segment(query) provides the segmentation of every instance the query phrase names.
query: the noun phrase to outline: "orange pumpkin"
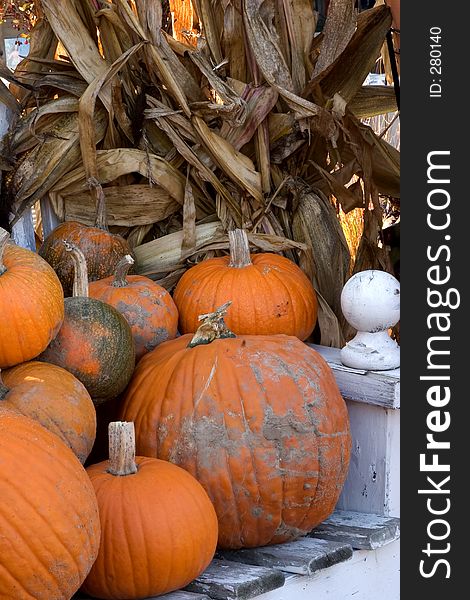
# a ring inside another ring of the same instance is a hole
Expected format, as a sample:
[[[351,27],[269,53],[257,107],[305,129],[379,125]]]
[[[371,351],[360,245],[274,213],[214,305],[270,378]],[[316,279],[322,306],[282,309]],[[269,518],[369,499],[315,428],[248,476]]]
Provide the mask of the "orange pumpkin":
[[[8,243],[9,234],[0,227],[0,368],[6,368],[29,360],[39,355],[56,335],[60,328],[64,317],[64,300],[61,285],[54,271],[41,257],[29,250]]]
[[[134,427],[132,423],[118,423],[111,423],[109,431],[110,445],[109,460],[89,467],[87,471],[95,490],[98,501],[101,523],[101,541],[99,554],[83,586],[84,591],[97,598],[132,600],[166,593],[183,587],[195,578],[208,566],[215,552],[217,540],[217,518],[213,507],[206,493],[200,484],[184,470],[168,462],[146,457],[135,457]]]
[[[137,453],[171,461],[186,469],[200,481],[214,504],[219,519],[219,545],[224,548],[251,547],[286,542],[310,531],[333,511],[347,474],[351,443],[348,414],[331,369],[318,353],[292,336],[232,336],[221,326],[220,314],[214,321],[210,314],[193,341],[186,335],[164,343],[141,359],[126,390],[120,415],[121,419],[135,421]]]
[[[60,366],[69,371],[82,382],[96,404],[114,398],[124,390],[132,374],[135,364],[135,352],[131,329],[124,317],[113,307],[98,300],[88,297],[87,267],[84,255],[78,248],[65,242],[68,249],[74,260],[76,271],[76,278],[74,282],[74,296],[65,299],[65,318],[59,333],[40,356],[39,360]]]
[[[137,275],[127,275],[129,268],[134,262],[130,255],[126,255],[117,265],[115,275],[89,284],[89,296],[109,304],[121,313],[130,325],[134,340],[136,352],[136,360],[140,359],[144,354],[152,350],[162,342],[176,337],[178,322],[178,312],[175,304],[169,293],[161,286],[146,277]]]
[[[62,223],[55,228],[44,241],[39,250],[39,254],[51,265],[56,272],[63,286],[63,292],[66,297],[71,296],[74,278],[74,265],[69,253],[65,249],[63,242],[66,241],[78,247],[83,253],[86,259],[89,280],[94,281],[112,275],[118,263],[124,255],[133,253],[128,243],[123,237],[109,232],[106,220],[106,210],[103,195],[97,205],[97,214],[94,228],[87,226],[75,221],[69,221]]]
[[[174,292],[174,299],[179,312],[180,333],[195,332],[198,326],[198,316],[202,313],[209,313],[228,300],[232,300],[233,304],[230,314],[227,318],[227,326],[237,334],[266,335],[281,333],[296,336],[302,340],[306,339],[312,332],[315,326],[317,317],[317,300],[313,286],[301,269],[287,258],[271,253],[250,254],[247,236],[243,230],[229,231],[230,247],[230,256],[220,257],[203,261],[186,271],[178,282]]]
[[[37,361],[31,361],[2,372],[0,378],[0,400],[3,406],[12,407],[23,414],[37,421],[53,433],[59,436],[64,443],[71,448],[82,464],[83,464],[90,453],[94,443],[96,434],[96,412],[91,397],[82,383],[66,370],[58,366]]]
[[[0,512],[0,596],[5,599],[24,600],[69,600],[80,587],[97,556],[100,537],[99,515],[95,494],[86,472],[70,449],[65,446],[61,440],[38,423],[16,412],[0,407],[0,463],[1,467],[0,490],[2,505]]]

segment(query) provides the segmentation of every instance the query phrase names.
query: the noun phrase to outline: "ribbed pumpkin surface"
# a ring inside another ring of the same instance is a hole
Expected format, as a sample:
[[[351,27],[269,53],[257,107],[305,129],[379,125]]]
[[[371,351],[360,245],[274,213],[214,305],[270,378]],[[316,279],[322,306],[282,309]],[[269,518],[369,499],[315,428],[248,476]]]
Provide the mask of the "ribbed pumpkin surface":
[[[89,282],[104,278],[114,273],[115,267],[125,254],[133,255],[132,251],[126,240],[122,237],[96,227],[90,227],[74,221],[68,221],[61,224],[48,235],[38,252],[55,270],[62,284],[65,296],[71,296],[74,277],[74,269],[72,260],[63,243],[64,240],[80,248],[86,257]]]
[[[137,453],[171,461],[185,468],[201,482],[215,506],[219,521],[219,544],[225,548],[251,547],[288,541],[308,532],[332,512],[340,494],[347,472],[350,454],[350,439],[348,413],[331,370],[321,356],[296,338],[287,336],[243,336],[233,339],[222,339],[192,348],[186,348],[191,336],[187,335],[163,344],[142,358],[126,391],[120,418],[135,423]]]
[[[97,495],[102,527],[100,552],[83,587],[86,592],[99,598],[129,600],[162,594],[185,586],[202,572],[208,565],[213,557],[217,541],[217,518],[213,507],[206,493],[199,483],[185,471],[168,462],[137,456],[138,472],[132,475],[114,476],[107,472],[108,461],[91,466],[87,470]]]
[[[135,351],[131,330],[126,320],[116,309],[98,300],[84,297],[65,298],[65,315],[63,324],[58,334],[45,351],[39,356],[40,360],[61,366],[69,371],[82,382],[95,402],[98,402],[113,398],[124,390],[132,374],[135,364]]]
[[[39,355],[56,335],[61,325],[64,315],[64,302],[61,284],[52,268],[40,257],[31,251],[12,244],[7,244],[3,256],[3,261],[6,271],[0,275],[0,368],[6,368],[27,361]]]
[[[100,536],[100,528],[97,504],[93,489],[84,469],[72,452],[54,435],[37,423],[26,417],[0,407],[0,597],[4,600],[69,600],[78,589],[88,573],[97,555]]]
[[[198,318],[199,314],[210,313],[227,301],[232,300],[231,309],[225,319],[227,325],[235,334],[266,335],[282,333],[288,335],[294,335],[303,341],[312,333],[317,319],[317,299],[312,285],[300,268],[287,258],[272,253],[251,254],[252,265],[239,268],[229,267],[230,260],[228,256],[215,258],[203,261],[185,272],[175,288],[174,297],[180,315],[180,332],[185,333],[195,332],[199,325]]]
[[[123,287],[116,287],[112,285],[115,277],[109,277],[89,284],[89,296],[100,300],[109,304],[121,313],[130,325],[135,343],[136,355],[137,360],[163,342],[172,339],[176,336],[178,324],[178,311],[170,294],[161,286],[146,277],[137,275],[128,275],[126,279],[127,285]]]
[[[2,372],[1,376],[5,385],[11,389],[4,400],[5,404],[13,407],[25,415],[37,421],[53,433],[59,436],[64,443],[71,448],[83,465],[91,450],[95,441],[96,431],[96,411],[90,396],[83,384],[69,372],[58,366],[38,361],[31,361]]]

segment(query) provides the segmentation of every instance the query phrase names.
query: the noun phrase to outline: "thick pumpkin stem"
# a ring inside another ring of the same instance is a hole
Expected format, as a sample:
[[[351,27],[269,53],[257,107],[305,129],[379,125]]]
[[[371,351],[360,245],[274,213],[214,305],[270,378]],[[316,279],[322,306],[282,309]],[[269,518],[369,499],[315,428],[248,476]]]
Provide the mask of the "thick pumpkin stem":
[[[231,338],[237,337],[226,325],[224,319],[228,309],[232,303],[230,300],[211,313],[199,315],[198,320],[203,322],[199,327],[188,345],[191,348],[196,346],[210,343],[216,339]]]
[[[118,288],[125,287],[129,284],[126,278],[130,268],[134,263],[134,259],[129,255],[125,255],[118,263],[116,267],[114,279],[111,286]]]
[[[0,228],[0,275],[1,275],[7,270],[3,262],[3,256],[6,245],[9,239],[9,233],[5,230],[2,228]]]
[[[10,390],[3,382],[1,374],[1,369],[0,371],[0,401],[4,399],[9,392]]]
[[[230,261],[229,266],[236,268],[243,268],[251,265],[252,263],[250,256],[249,242],[246,231],[241,229],[236,229],[228,232],[230,252]]]
[[[109,467],[107,470],[110,474],[118,476],[124,476],[133,474],[137,472],[137,466],[135,462],[135,430],[133,422],[119,422],[110,422],[108,427],[109,449]]]
[[[63,240],[66,250],[71,253],[71,256],[74,263],[74,270],[73,297],[89,297],[88,284],[88,276],[86,259],[82,251],[76,246],[64,240]]]
[[[101,185],[95,177],[90,177],[87,182],[90,189],[95,193],[96,199],[96,212],[95,227],[101,229],[105,231],[109,231],[107,222],[107,218],[105,196],[103,189]]]

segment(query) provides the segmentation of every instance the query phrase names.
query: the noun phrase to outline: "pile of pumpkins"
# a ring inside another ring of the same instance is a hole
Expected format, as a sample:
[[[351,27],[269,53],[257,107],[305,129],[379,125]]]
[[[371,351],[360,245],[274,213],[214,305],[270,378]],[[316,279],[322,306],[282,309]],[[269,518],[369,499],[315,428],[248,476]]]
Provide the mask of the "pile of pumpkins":
[[[204,260],[186,271],[172,295],[147,277],[130,274],[134,260],[125,240],[105,229],[66,222],[50,234],[37,253],[15,246],[0,228],[0,597],[13,600],[68,600],[79,588],[95,598],[132,600],[162,594],[184,587],[208,566],[217,548],[234,549],[287,542],[307,533],[333,511],[348,471],[351,441],[347,411],[331,371],[321,356],[303,342],[315,328],[318,301],[311,283],[293,262],[277,254],[251,254],[245,230],[229,231],[230,255]],[[99,409],[115,401],[119,417],[109,424],[109,458],[89,465],[95,442]]]

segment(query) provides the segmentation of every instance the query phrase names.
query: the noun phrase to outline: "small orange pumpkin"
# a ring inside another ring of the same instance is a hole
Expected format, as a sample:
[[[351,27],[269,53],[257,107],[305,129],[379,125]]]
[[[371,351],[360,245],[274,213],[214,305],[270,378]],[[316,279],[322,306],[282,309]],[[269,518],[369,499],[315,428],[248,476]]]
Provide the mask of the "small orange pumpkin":
[[[253,547],[285,542],[307,533],[329,515],[334,509],[347,474],[351,442],[348,413],[331,369],[319,354],[294,336],[235,336],[225,328],[220,310],[207,316],[194,339],[186,335],[164,343],[141,359],[125,392],[120,418],[135,422],[137,453],[174,462],[190,472],[203,485],[214,505],[219,519],[219,545],[223,548]]]
[[[317,317],[317,299],[313,286],[301,269],[287,258],[271,253],[250,254],[248,239],[245,231],[241,230],[229,231],[230,249],[230,257],[226,256],[205,260],[186,271],[178,282],[174,292],[174,299],[179,312],[180,333],[194,333],[198,327],[198,316],[203,313],[209,313],[230,299],[233,303],[231,311],[227,318],[227,326],[237,334],[266,335],[281,333],[295,336],[302,340],[306,339],[312,332],[315,326]]]
[[[82,382],[96,404],[114,398],[124,390],[132,374],[135,364],[135,352],[131,329],[124,317],[113,307],[101,301],[88,297],[87,267],[84,255],[78,248],[64,241],[74,261],[76,272],[73,291],[74,296],[65,299],[65,315],[63,324],[55,338],[40,356],[39,360],[60,366],[69,371]]]
[[[152,350],[162,342],[173,338],[177,335],[178,319],[178,311],[170,294],[161,286],[144,276],[127,274],[130,267],[134,262],[130,255],[126,255],[118,264],[114,276],[89,283],[89,296],[109,304],[121,313],[130,325],[134,340],[136,352],[136,360],[140,359],[144,354]]]
[[[35,358],[44,350],[60,329],[64,316],[64,301],[62,288],[56,274],[46,261],[31,251],[8,243],[9,233],[0,227],[0,368],[6,368]]]
[[[36,422],[14,411],[0,406],[0,494],[2,501],[0,513],[0,598],[14,600],[69,600],[82,584],[98,554],[100,535],[99,513],[95,494],[86,472],[71,450],[56,436]]]
[[[74,265],[69,253],[65,249],[63,242],[66,241],[80,249],[85,256],[86,260],[89,280],[94,281],[112,275],[118,263],[125,254],[133,254],[128,242],[122,236],[111,233],[107,226],[105,201],[102,193],[97,203],[97,214],[94,228],[87,226],[75,221],[69,221],[62,223],[55,228],[44,241],[39,250],[39,254],[51,265],[56,272],[63,287],[63,293],[67,297],[72,295],[74,276]]]
[[[96,412],[91,397],[82,383],[69,372],[58,366],[38,361],[30,361],[2,372],[0,376],[0,401],[3,406],[11,407],[38,422],[60,438],[75,454],[83,465],[94,444],[96,433]]]
[[[134,423],[113,422],[109,428],[109,460],[90,466],[87,470],[97,496],[101,522],[101,542],[98,556],[83,586],[83,590],[93,596],[104,599],[133,600],[167,593],[187,585],[207,567],[215,552],[217,541],[217,519],[214,508],[202,486],[186,471],[168,462],[146,457],[135,457]]]

